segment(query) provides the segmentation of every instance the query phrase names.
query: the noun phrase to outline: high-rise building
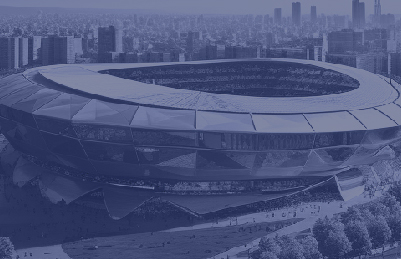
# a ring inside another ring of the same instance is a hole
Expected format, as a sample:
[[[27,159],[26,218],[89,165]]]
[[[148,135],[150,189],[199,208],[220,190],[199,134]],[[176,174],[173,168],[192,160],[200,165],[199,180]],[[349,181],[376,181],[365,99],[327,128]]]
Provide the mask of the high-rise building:
[[[381,7],[380,0],[375,0],[374,11],[374,22],[376,26],[379,26],[380,25],[381,15]]]
[[[299,2],[293,2],[292,5],[292,21],[293,25],[298,26],[302,25],[301,24],[301,3]]]
[[[191,30],[189,33],[188,31],[188,35],[186,41],[186,51],[190,53],[192,53],[194,50],[194,34]]]
[[[41,51],[42,57],[42,65],[63,64],[68,64],[75,63],[75,58],[74,37],[72,36],[62,37],[54,36],[50,36],[42,39]]]
[[[386,54],[379,52],[372,52],[370,53],[358,54],[356,57],[356,68],[363,69],[372,73],[387,73],[388,69],[388,57]]]
[[[358,28],[359,26],[359,0],[352,0],[352,20],[353,26],[354,28]]]
[[[123,49],[122,30],[118,29],[113,26],[108,26],[110,27],[99,27],[98,30],[98,46],[99,62],[102,62],[102,54],[109,52],[115,52],[122,53]]]
[[[311,22],[315,23],[317,20],[317,7],[315,6],[311,6]]]
[[[282,9],[280,8],[275,8],[274,11],[274,20],[275,24],[281,24],[282,20]]]
[[[19,38],[19,67],[22,67],[28,65],[28,38]]]
[[[367,50],[372,51],[387,51],[387,44],[389,36],[390,36],[387,30],[383,29],[375,28],[376,29],[364,30],[364,45]]]
[[[364,28],[365,24],[365,3],[363,2],[359,2],[359,0],[353,0],[352,3],[352,17],[353,27],[356,28]]]
[[[9,38],[3,37],[5,38],[0,38],[0,69],[15,69],[19,67],[19,38]]]
[[[74,38],[74,50],[75,54],[80,55],[78,56],[83,55],[83,38],[79,38],[81,37],[77,38]]]
[[[55,38],[55,36],[48,36],[50,37],[42,38],[41,43],[41,57],[42,65],[48,65],[55,64],[54,62],[55,48],[54,50],[55,42],[54,44]]]
[[[390,75],[401,76],[401,53],[389,53],[388,56],[388,74]]]
[[[355,32],[352,30],[348,30],[344,29],[344,30],[329,33],[327,38],[328,50],[328,54],[345,54],[348,52],[357,52],[363,49],[363,32]]]
[[[224,59],[225,57],[225,48],[226,48],[225,44],[216,44],[217,50],[217,59]]]
[[[41,56],[40,53],[42,36],[33,36],[28,39],[28,63],[31,64],[38,62]]]
[[[358,28],[364,28],[365,26],[366,21],[365,18],[365,4],[364,2],[360,2],[359,5],[358,9],[359,15],[359,25],[360,27]]]
[[[321,46],[314,46],[314,60],[317,61],[323,61],[323,47]]]

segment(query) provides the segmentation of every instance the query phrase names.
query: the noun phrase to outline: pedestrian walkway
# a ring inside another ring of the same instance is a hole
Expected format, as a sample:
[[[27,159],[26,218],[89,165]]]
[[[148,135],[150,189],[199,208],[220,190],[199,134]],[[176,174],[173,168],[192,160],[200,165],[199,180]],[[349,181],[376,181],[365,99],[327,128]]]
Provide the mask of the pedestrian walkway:
[[[321,208],[319,213],[311,215],[304,220],[297,223],[268,234],[267,237],[274,237],[278,234],[280,236],[302,231],[309,228],[312,228],[318,218],[323,218],[326,216],[331,217],[335,214],[345,212],[348,208],[357,204],[362,204],[370,201],[373,199],[360,195],[346,202],[342,202],[320,203]],[[249,257],[238,257],[237,255],[243,252],[247,251],[253,247],[258,246],[261,238],[258,238],[245,245],[234,247],[225,252],[209,258],[207,259],[244,259]],[[374,199],[381,196],[379,192],[376,197],[372,198]]]
[[[22,249],[18,249],[16,252],[19,257],[19,259],[23,259],[27,258],[32,259],[71,259],[63,250],[61,245],[53,245],[55,246],[41,247],[37,247]]]
[[[172,232],[194,230],[221,227],[226,227],[246,224],[259,223],[272,222],[296,218],[305,218],[313,216],[318,216],[321,209],[327,203],[315,202],[310,203],[288,208],[283,208],[283,209],[265,212],[254,213],[236,217],[232,217],[224,220],[200,224],[188,227],[180,227],[167,230],[161,232]],[[337,201],[329,203],[332,205],[329,207],[336,206],[340,206],[340,202]]]

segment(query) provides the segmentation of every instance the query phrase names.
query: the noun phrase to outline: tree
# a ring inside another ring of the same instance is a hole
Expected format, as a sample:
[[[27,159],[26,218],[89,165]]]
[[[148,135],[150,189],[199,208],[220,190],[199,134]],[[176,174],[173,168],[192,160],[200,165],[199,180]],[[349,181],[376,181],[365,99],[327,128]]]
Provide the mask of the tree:
[[[322,247],[321,253],[329,259],[341,259],[345,258],[346,254],[350,252],[352,248],[351,244],[344,232],[345,231],[336,231],[330,230],[328,235]]]
[[[0,237],[0,258],[3,259],[11,259],[13,255],[14,251],[14,247],[11,241],[8,237]]]
[[[348,222],[357,221],[363,221],[364,219],[361,212],[357,207],[353,206],[348,208],[347,212],[346,212],[341,216],[341,220],[343,224],[347,224]]]
[[[387,217],[387,222],[392,234],[391,241],[394,242],[401,241],[401,212],[397,212],[397,213],[392,214]]]
[[[331,220],[326,216],[324,219],[319,218],[314,225],[312,231],[314,236],[320,245],[322,244],[327,236],[329,230],[332,229],[333,229]]]
[[[367,208],[372,215],[376,217],[382,215],[380,216],[385,216],[390,214],[390,210],[387,206],[383,204],[381,199],[379,200],[374,201],[370,203],[369,203]]]
[[[372,246],[368,230],[364,222],[360,221],[349,221],[345,226],[345,233],[352,245],[352,250],[350,253],[351,256],[357,256],[366,255],[370,253]]]
[[[384,251],[384,246],[390,239],[392,235],[391,230],[388,225],[385,218],[381,215],[380,215],[368,221],[367,226],[371,240],[373,248],[383,247],[383,253]]]
[[[395,197],[396,200],[400,202],[401,202],[401,182],[396,182],[393,184],[392,185],[389,190],[389,194],[390,194]]]
[[[279,259],[276,254],[275,254],[271,252],[265,251],[267,252],[263,252],[261,255],[260,259]]]
[[[281,251],[278,257],[280,259],[305,259],[302,245],[295,239],[293,237],[285,236],[280,237]]]
[[[313,227],[313,235],[316,239],[318,242],[318,247],[320,252],[324,255],[325,255],[324,250],[324,245],[330,231],[334,232],[335,233],[339,233],[344,232],[344,225],[340,222],[336,220],[330,220],[327,216],[323,219],[319,218],[316,222]]]
[[[391,214],[400,213],[401,211],[401,206],[399,201],[397,201],[396,197],[387,193],[384,195],[380,201],[381,203],[389,209],[390,213]],[[385,216],[385,217],[389,214],[383,216]]]
[[[303,248],[303,254],[305,258],[306,259],[321,259],[323,258],[321,253],[319,252],[318,248],[318,244],[317,240],[313,237],[311,236],[307,236],[299,241]]]
[[[278,242],[277,238],[270,238],[264,237],[260,240],[259,245],[259,246],[263,253],[264,252],[270,252],[276,255],[277,255],[281,252],[281,248],[279,243]]]

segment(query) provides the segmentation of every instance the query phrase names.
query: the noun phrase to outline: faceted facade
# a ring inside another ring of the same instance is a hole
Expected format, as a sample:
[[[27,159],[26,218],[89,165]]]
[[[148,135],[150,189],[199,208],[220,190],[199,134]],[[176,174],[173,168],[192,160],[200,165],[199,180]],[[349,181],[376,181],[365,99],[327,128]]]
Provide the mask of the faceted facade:
[[[36,69],[22,74],[12,75],[0,80],[0,119],[1,131],[15,149],[24,154],[30,155],[90,174],[117,177],[147,179],[172,179],[206,181],[213,180],[243,180],[324,175],[331,175],[345,168],[391,158],[398,147],[401,139],[401,109],[398,95],[391,100],[387,99],[378,106],[374,95],[375,106],[361,109],[324,111],[320,113],[303,111],[301,106],[298,113],[282,113],[274,111],[270,113],[234,112],[193,109],[179,109],[173,107],[124,101],[71,89],[69,85],[62,86]],[[391,86],[381,77],[382,85],[367,87],[383,87],[384,91],[398,91],[398,85]],[[91,69],[90,65],[66,65],[74,71],[84,68]],[[55,66],[41,68],[51,72],[51,68],[60,73]],[[378,76],[369,74],[375,81]],[[183,90],[183,95],[190,94],[187,90]],[[308,96],[303,101],[308,105]],[[161,86],[148,85],[157,89]]]

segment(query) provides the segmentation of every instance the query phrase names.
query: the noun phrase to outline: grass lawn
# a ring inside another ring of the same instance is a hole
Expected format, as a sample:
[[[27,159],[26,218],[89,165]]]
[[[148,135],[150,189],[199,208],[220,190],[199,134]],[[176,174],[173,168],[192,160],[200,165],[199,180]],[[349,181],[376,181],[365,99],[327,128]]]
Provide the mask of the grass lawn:
[[[214,228],[197,230],[174,232],[162,232],[133,234],[110,237],[102,237],[63,244],[63,249],[71,258],[76,259],[98,258],[99,259],[122,258],[129,258],[152,259],[158,258],[169,259],[199,259],[213,256],[225,251],[230,248],[245,244],[255,239],[262,237],[267,234],[266,227],[271,227],[276,224],[289,225],[300,221],[304,219],[291,219],[287,220],[269,223],[251,224],[221,228]]]

